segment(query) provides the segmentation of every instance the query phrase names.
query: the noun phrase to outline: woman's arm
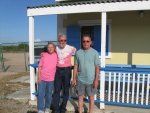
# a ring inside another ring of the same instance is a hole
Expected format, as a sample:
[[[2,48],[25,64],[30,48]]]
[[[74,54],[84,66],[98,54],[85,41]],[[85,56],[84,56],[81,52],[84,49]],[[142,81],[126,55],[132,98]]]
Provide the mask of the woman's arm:
[[[41,80],[41,67],[39,65],[38,70],[38,82],[42,81]]]

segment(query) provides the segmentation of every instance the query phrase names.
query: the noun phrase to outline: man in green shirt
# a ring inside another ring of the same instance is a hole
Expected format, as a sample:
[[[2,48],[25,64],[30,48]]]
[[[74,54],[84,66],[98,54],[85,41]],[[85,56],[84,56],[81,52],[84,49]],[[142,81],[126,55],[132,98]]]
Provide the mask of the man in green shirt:
[[[99,73],[99,69],[100,63],[99,56],[97,51],[91,47],[92,41],[90,36],[88,35],[84,35],[82,39],[82,46],[83,48],[77,51],[75,57],[75,63],[73,77],[72,85],[75,86],[76,86],[78,97],[78,109],[79,113],[82,113],[83,101],[84,95],[90,96],[89,97],[90,101],[89,106],[89,113],[93,113],[94,105],[94,96],[96,93],[98,85]]]

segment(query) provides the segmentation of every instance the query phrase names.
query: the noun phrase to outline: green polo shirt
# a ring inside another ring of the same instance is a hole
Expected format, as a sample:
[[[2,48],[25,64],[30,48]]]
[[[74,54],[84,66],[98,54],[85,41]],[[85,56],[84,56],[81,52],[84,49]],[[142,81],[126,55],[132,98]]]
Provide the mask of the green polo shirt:
[[[76,52],[75,57],[75,64],[79,65],[78,66],[78,77],[77,75],[78,80],[84,84],[93,84],[93,82],[95,78],[95,73],[96,75],[95,68],[96,70],[95,66],[98,65],[100,66],[100,61],[98,53],[95,49],[91,48],[87,50],[85,50],[81,49]]]

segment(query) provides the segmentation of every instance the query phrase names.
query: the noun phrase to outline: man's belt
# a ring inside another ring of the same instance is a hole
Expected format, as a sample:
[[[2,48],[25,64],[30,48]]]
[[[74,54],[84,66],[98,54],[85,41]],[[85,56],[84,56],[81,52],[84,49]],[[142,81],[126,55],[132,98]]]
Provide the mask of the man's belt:
[[[61,70],[71,68],[71,66],[65,67],[58,67],[57,65],[57,69],[63,69]]]

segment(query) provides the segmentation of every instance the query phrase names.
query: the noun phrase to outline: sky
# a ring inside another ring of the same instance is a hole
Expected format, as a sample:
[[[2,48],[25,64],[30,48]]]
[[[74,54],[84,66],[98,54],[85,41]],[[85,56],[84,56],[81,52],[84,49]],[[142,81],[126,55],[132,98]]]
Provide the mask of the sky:
[[[29,30],[28,26],[29,22],[27,15],[27,7],[29,6],[33,6],[46,5],[54,3],[55,0],[0,0],[0,43],[10,43],[23,42],[27,42],[29,35],[28,37]],[[48,41],[52,40],[50,41],[56,40],[57,34],[57,15],[49,15],[47,16],[39,16],[35,17],[35,40]]]

